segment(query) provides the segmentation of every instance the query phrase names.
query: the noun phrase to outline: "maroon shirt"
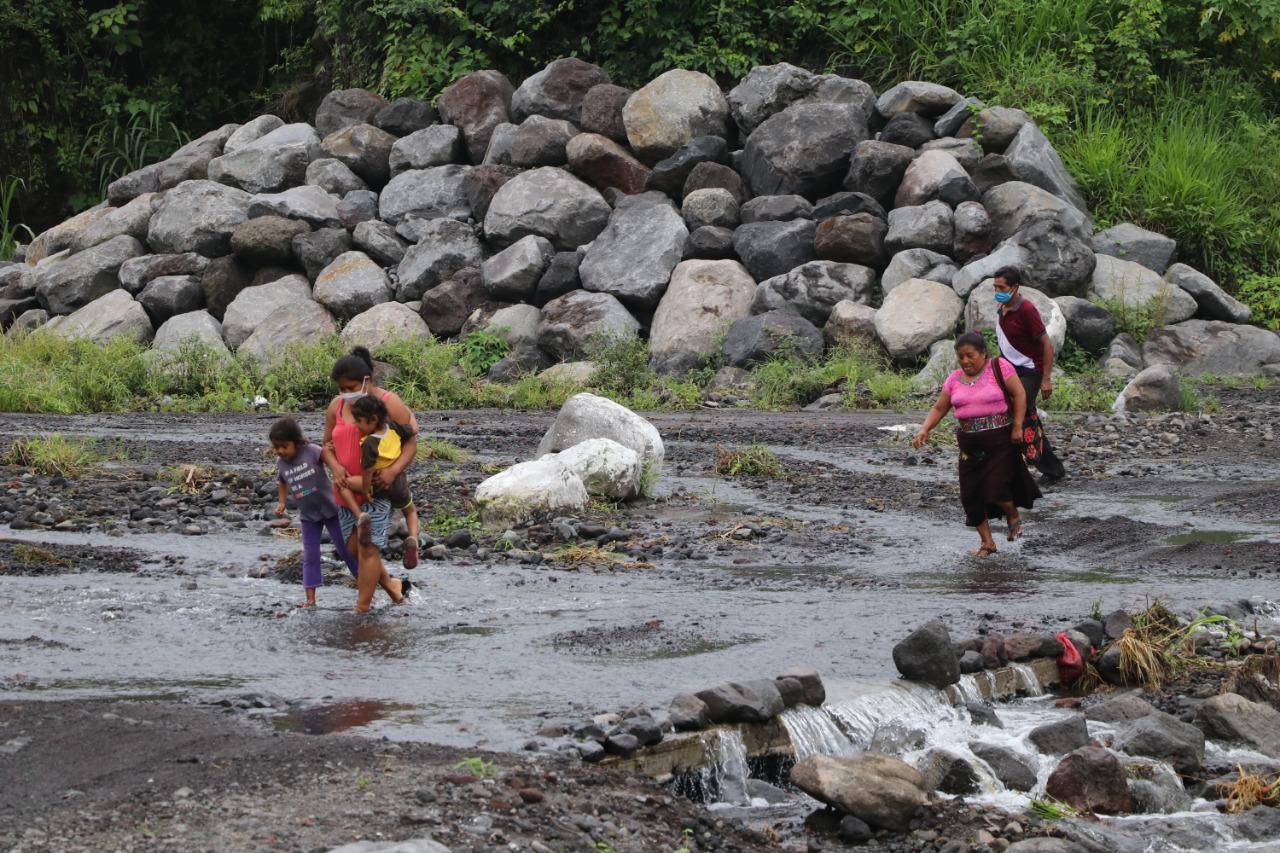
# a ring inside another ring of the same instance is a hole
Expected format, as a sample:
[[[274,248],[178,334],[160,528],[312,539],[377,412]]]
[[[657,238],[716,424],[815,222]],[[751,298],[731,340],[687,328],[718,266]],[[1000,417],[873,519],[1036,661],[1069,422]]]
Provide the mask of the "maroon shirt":
[[[1013,308],[999,310],[998,315],[999,336],[1002,354],[1018,368],[1044,373],[1044,356],[1042,338],[1046,332],[1040,313],[1030,301],[1024,297],[1019,299]]]

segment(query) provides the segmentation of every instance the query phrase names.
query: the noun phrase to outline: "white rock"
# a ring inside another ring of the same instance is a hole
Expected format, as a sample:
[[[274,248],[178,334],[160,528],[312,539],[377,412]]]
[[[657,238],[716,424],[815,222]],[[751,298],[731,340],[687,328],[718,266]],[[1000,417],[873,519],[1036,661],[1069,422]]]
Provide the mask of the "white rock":
[[[636,452],[608,438],[598,438],[580,442],[549,458],[554,458],[579,477],[589,494],[605,496],[617,500],[626,500],[639,495],[641,487],[641,460]]]
[[[657,430],[650,422],[612,400],[589,393],[581,393],[567,400],[539,445],[535,459],[566,449],[582,441],[594,438],[609,438],[636,452],[653,480],[660,474],[665,451],[663,441]]]
[[[551,457],[518,464],[483,481],[476,489],[474,501],[483,523],[489,528],[500,529],[523,525],[543,515],[580,513],[586,508],[588,493],[581,479],[555,458]]]

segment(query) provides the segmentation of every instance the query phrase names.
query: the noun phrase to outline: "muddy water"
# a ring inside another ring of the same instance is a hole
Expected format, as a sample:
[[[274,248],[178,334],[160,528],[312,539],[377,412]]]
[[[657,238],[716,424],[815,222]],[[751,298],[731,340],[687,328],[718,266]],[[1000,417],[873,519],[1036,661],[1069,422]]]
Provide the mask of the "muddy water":
[[[741,550],[720,561],[658,560],[653,568],[616,572],[430,562],[410,573],[418,587],[410,607],[380,606],[372,617],[349,614],[353,590],[326,586],[314,611],[294,609],[300,588],[244,577],[250,567],[296,550],[296,544],[249,530],[195,538],[166,534],[124,536],[0,530],[4,535],[41,542],[132,547],[177,560],[162,575],[70,574],[47,577],[0,577],[0,698],[162,696],[207,700],[250,691],[268,691],[303,704],[279,723],[306,732],[350,730],[390,737],[513,750],[532,737],[542,717],[574,717],[641,704],[664,707],[673,694],[727,680],[766,676],[798,663],[813,665],[831,682],[892,680],[891,645],[924,620],[941,618],[963,635],[984,624],[1061,628],[1098,606],[1141,608],[1158,595],[1177,609],[1277,594],[1275,576],[1235,573],[1202,559],[1177,557],[1185,547],[1280,549],[1280,529],[1266,518],[1242,517],[1214,501],[1216,492],[1280,482],[1280,465],[1263,463],[1213,475],[1203,467],[1161,481],[1088,479],[1051,494],[1030,514],[1026,537],[985,562],[963,556],[977,539],[959,526],[957,510],[885,512],[781,497],[671,464],[653,504],[639,508],[652,524],[667,520],[690,529],[736,518],[782,517],[855,532],[863,547],[842,549],[815,535],[813,546],[778,552]],[[783,438],[769,443],[784,461],[819,463],[836,478],[874,468],[926,493],[952,483],[952,466],[887,466],[835,448],[801,447]],[[265,430],[266,419],[214,424],[183,439],[217,459],[235,431]],[[671,459],[694,456],[702,445],[670,433],[659,417]],[[452,434],[460,440],[484,430],[475,423]],[[80,431],[119,436],[117,424]],[[707,500],[679,502],[673,496],[710,493]]]

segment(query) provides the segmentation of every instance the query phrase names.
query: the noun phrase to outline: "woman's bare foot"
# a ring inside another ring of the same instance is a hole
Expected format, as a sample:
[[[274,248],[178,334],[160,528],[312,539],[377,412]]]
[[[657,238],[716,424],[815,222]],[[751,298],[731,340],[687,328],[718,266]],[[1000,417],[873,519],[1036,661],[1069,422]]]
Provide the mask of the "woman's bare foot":
[[[1022,533],[1023,523],[1021,517],[1008,520],[1007,540],[1011,542],[1021,537]]]
[[[998,553],[993,541],[990,545],[983,544],[980,548],[968,551],[970,555],[976,557],[987,557]]]

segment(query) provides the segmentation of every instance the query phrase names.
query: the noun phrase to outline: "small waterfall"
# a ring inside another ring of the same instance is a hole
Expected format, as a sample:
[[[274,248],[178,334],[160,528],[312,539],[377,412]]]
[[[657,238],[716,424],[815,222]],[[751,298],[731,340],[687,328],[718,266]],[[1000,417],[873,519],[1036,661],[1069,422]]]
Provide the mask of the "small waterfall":
[[[731,805],[746,805],[751,802],[745,785],[749,775],[746,747],[741,732],[736,729],[718,729],[704,733],[702,737],[705,754],[705,764],[700,773],[705,802]]]
[[[957,683],[947,688],[948,693],[954,704],[962,704],[970,702],[981,702],[984,698],[976,677],[969,674],[962,675]]]
[[[818,708],[800,705],[783,712],[781,719],[789,734],[797,761],[813,754],[848,755],[856,753],[858,749],[843,732],[825,708]]]
[[[1021,690],[1031,697],[1044,695],[1044,689],[1034,671],[1028,665],[1017,663],[1010,663],[1009,667],[1017,676]]]
[[[859,749],[865,749],[870,742],[872,736],[881,725],[897,720],[903,720],[913,724],[934,727],[941,722],[959,720],[958,713],[947,700],[944,692],[928,686],[907,682],[895,682],[883,689],[828,706],[827,710],[839,723],[851,742]]]

